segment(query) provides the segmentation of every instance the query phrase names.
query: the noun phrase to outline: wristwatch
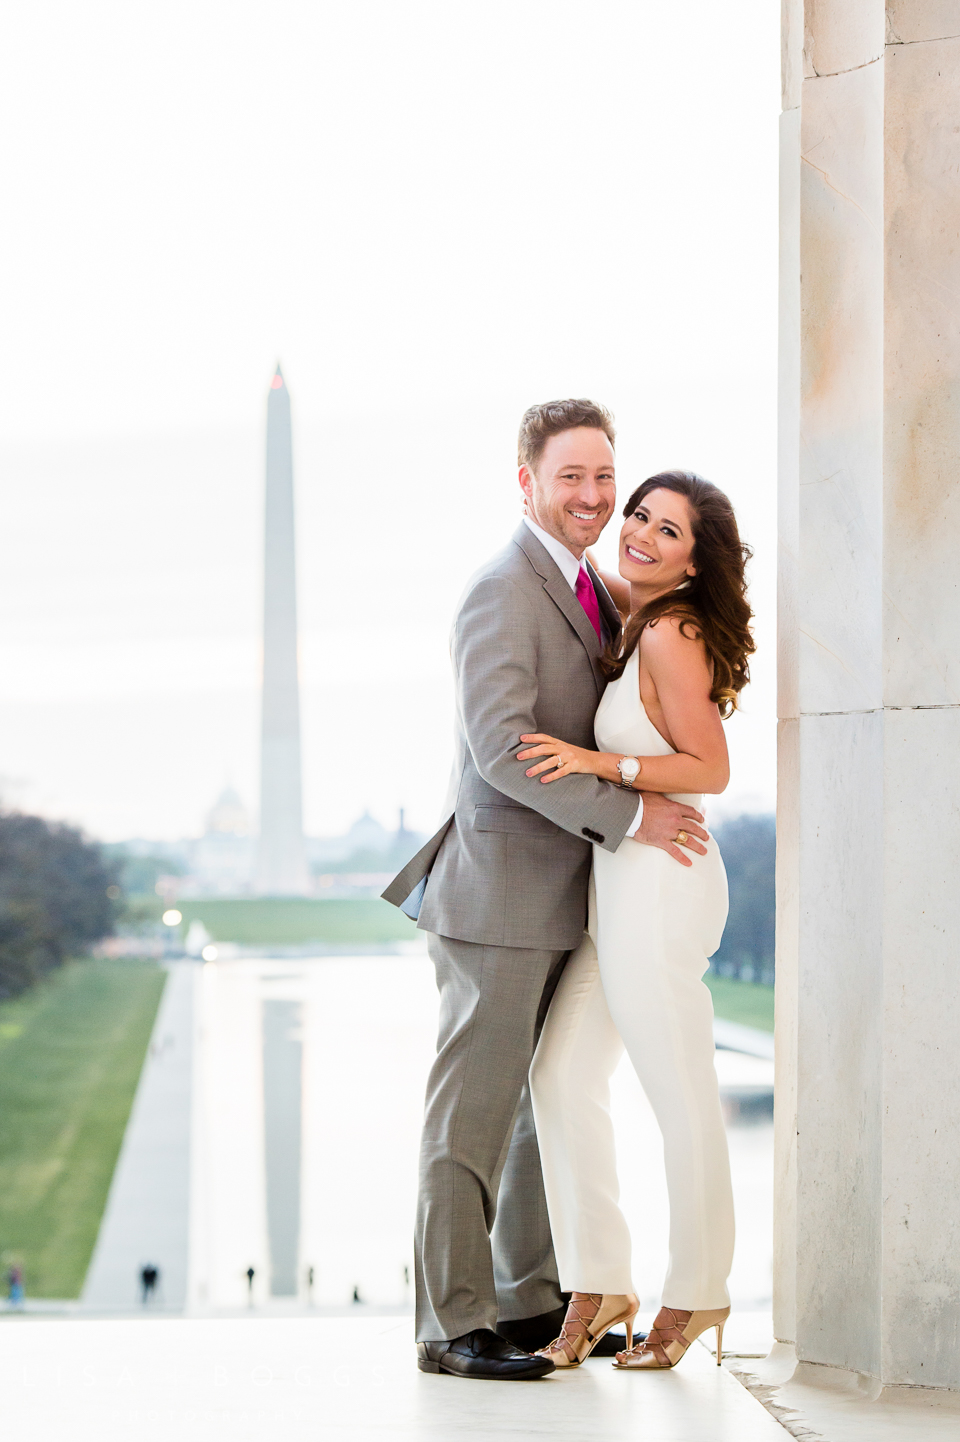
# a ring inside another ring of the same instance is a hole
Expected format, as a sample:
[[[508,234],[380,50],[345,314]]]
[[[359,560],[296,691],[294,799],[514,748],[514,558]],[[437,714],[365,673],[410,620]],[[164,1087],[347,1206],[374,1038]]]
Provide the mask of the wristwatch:
[[[641,762],[637,757],[624,756],[616,763],[621,779],[619,785],[625,789],[633,789],[633,785],[641,770]]]

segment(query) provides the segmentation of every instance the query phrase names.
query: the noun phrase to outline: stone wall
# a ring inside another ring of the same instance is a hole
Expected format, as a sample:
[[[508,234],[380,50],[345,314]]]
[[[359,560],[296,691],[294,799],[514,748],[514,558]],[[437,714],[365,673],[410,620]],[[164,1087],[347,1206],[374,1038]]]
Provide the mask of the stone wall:
[[[960,0],[920,0],[885,7],[871,0],[785,0],[781,329],[781,617],[778,1003],[777,1336],[796,1343],[799,1359],[868,1375],[886,1386],[960,1387],[960,993],[960,276]]]

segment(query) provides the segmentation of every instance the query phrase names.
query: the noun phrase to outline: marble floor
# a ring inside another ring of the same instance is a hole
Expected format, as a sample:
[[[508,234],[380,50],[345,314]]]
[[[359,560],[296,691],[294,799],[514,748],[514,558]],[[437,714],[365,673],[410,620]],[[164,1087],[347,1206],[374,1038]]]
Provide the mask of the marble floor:
[[[792,1435],[808,1442],[955,1442],[960,1435],[960,1397],[955,1393],[923,1388],[891,1387],[879,1394],[872,1380],[836,1369],[797,1363],[793,1348],[777,1344],[764,1359],[731,1358],[726,1365]]]
[[[621,1374],[605,1358],[531,1384],[468,1381],[419,1373],[414,1365],[412,1323],[408,1317],[78,1320],[5,1319],[0,1326],[0,1395],[5,1434],[22,1442],[126,1442],[133,1436],[140,1442],[261,1442],[337,1441],[364,1442],[447,1442],[451,1439],[563,1438],[565,1442],[636,1442],[785,1442],[788,1434],[725,1368],[718,1369],[708,1351],[696,1344],[677,1371],[651,1376]]]

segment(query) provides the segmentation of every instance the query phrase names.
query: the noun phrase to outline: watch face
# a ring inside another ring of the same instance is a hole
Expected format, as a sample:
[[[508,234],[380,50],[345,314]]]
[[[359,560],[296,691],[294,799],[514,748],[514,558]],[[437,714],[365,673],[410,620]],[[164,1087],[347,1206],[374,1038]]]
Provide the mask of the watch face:
[[[633,758],[624,758],[619,764],[619,769],[624,780],[631,780],[635,779],[640,770],[640,764]]]

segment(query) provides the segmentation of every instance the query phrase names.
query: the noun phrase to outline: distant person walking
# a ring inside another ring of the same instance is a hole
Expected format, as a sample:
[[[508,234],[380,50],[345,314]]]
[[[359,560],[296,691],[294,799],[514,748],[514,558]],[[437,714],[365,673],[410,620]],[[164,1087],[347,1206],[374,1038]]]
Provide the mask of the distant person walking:
[[[159,1277],[159,1270],[155,1265],[148,1263],[141,1268],[140,1279],[142,1305],[146,1306],[155,1293]]]
[[[8,1295],[11,1306],[20,1308],[23,1304],[25,1295],[22,1268],[17,1264],[12,1264],[8,1270]]]

